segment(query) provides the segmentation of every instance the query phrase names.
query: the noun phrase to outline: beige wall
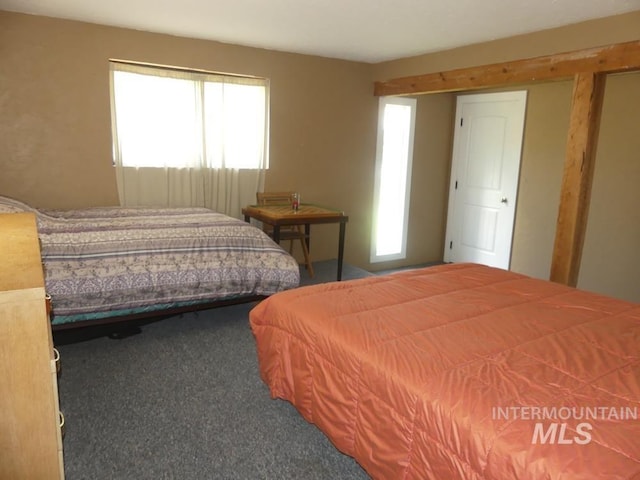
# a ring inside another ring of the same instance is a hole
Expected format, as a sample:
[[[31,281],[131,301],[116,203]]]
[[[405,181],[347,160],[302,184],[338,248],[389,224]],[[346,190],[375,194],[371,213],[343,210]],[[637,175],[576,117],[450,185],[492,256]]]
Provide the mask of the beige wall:
[[[268,189],[297,189],[306,200],[342,208],[348,213],[346,262],[370,269],[442,260],[455,94],[419,96],[414,157],[407,261],[381,265],[368,264],[375,155],[377,100],[373,95],[373,81],[474,65],[504,61],[638,39],[640,12],[443,52],[374,65],[305,56],[0,11],[0,192],[42,207],[66,208],[117,203],[116,185],[111,160],[108,59],[115,58],[261,76],[271,78],[271,166],[266,181]],[[638,105],[638,74],[616,78],[608,83],[591,214],[580,286],[639,301],[639,255],[635,250],[639,237],[637,210],[638,158],[638,115],[630,105]],[[548,277],[571,93],[571,81],[524,86],[529,94],[512,265],[513,269],[544,278]],[[315,259],[335,258],[337,242],[335,225],[313,227],[312,253]]]
[[[351,216],[347,231],[346,260],[354,264],[364,264],[368,257],[370,220],[377,103],[371,92],[370,66],[365,64],[271,51],[27,15],[0,12],[0,194],[11,196],[41,207],[66,208],[117,203],[116,181],[112,165],[108,59],[114,58],[268,77],[271,81],[271,127],[270,150],[271,167],[265,179],[268,189],[295,189],[301,192],[303,199],[344,209]],[[313,249],[314,259],[335,258],[337,249],[337,225],[314,227]]]
[[[596,160],[589,215],[578,287],[640,302],[640,137],[639,133],[640,119],[640,72],[631,74],[611,76],[607,79],[601,124],[601,132]]]
[[[567,81],[529,85],[525,87],[528,93],[517,207],[512,248],[511,269],[518,272],[545,279],[549,278],[554,241],[569,120],[572,89],[572,83]]]

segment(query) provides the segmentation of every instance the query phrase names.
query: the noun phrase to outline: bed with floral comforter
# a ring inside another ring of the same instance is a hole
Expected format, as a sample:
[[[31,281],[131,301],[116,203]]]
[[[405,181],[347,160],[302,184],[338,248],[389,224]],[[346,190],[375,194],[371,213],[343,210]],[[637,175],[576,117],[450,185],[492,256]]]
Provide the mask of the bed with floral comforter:
[[[0,197],[0,213],[28,211],[36,213],[47,292],[51,297],[53,327],[68,326],[77,322],[111,319],[119,317],[225,301],[257,298],[295,287],[299,284],[299,268],[296,260],[259,229],[243,221],[203,208],[152,208],[98,207],[79,210],[50,210],[36,209],[10,198]]]

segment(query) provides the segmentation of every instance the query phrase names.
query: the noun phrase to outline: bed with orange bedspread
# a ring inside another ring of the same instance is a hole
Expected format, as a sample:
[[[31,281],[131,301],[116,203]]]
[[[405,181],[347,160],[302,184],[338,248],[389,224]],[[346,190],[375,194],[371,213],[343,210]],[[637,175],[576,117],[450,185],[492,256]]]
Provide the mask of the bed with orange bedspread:
[[[301,288],[279,293],[261,302],[250,313],[250,323],[256,339],[261,375],[274,397],[290,401],[306,420],[320,428],[341,452],[353,456],[374,479],[449,479],[639,479],[640,471],[640,305],[590,293],[506,271],[470,264],[450,264],[388,275]]]

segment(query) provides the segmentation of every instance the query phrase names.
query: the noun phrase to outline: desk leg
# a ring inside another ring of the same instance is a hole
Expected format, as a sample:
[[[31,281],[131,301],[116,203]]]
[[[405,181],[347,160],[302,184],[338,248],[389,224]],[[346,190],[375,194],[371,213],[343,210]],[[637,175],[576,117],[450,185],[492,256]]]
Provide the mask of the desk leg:
[[[341,281],[342,277],[342,273],[344,250],[344,242],[345,238],[346,222],[340,222],[339,237],[338,261],[337,270],[337,281]]]
[[[311,224],[307,223],[305,225],[305,242],[307,247],[307,251],[310,252],[310,225]]]
[[[279,244],[280,240],[280,226],[278,225],[274,225],[273,228],[273,239],[275,243]]]
[[[244,221],[248,223],[250,223],[250,216],[248,215],[244,215]]]

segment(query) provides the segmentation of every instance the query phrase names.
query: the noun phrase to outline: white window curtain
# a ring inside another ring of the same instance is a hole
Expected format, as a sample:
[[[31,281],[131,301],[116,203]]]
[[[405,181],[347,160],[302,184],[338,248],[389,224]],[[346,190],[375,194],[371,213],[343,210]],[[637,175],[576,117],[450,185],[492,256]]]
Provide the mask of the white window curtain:
[[[122,206],[203,206],[240,219],[242,207],[255,202],[256,191],[263,191],[265,170],[268,166],[268,79],[212,74],[115,62],[110,62],[113,151],[120,202]]]

